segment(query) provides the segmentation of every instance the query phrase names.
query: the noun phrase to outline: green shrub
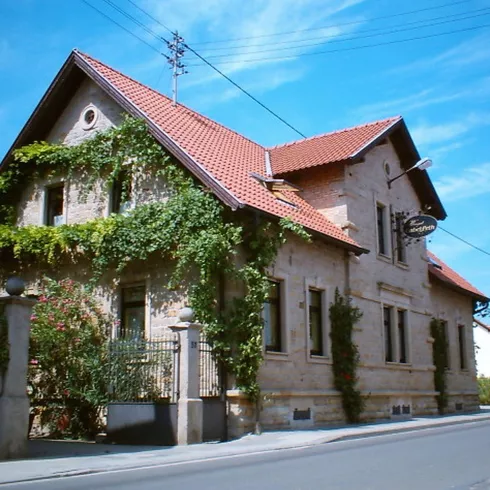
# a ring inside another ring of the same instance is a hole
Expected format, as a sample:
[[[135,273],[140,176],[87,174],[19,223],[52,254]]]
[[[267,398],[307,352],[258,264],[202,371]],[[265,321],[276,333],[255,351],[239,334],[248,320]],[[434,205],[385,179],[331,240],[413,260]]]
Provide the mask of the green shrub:
[[[40,408],[41,423],[49,428],[52,436],[59,437],[93,437],[100,429],[101,411],[107,403],[107,345],[110,321],[90,295],[81,285],[70,280],[57,281],[45,279],[42,286],[42,293],[31,315],[30,364],[28,379],[30,390],[31,406]]]
[[[490,405],[490,378],[478,378],[479,397],[481,406],[482,405]]]

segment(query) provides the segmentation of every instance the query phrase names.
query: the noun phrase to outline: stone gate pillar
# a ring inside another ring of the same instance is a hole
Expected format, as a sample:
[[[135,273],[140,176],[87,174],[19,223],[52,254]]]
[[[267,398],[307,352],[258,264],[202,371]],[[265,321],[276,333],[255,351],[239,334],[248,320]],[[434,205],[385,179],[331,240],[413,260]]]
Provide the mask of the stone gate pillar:
[[[29,401],[27,395],[27,376],[30,321],[31,314],[35,301],[21,296],[24,290],[22,281],[17,278],[12,278],[7,281],[6,289],[10,296],[0,297],[0,316],[6,320],[6,328],[8,332],[9,360],[7,368],[0,376],[0,459],[16,458],[24,456],[27,450],[27,442],[29,422]]]
[[[179,373],[179,388],[177,437],[179,445],[193,444],[202,442],[203,424],[203,403],[200,397],[199,376],[200,363],[199,348],[199,341],[201,325],[193,322],[194,316],[193,310],[189,308],[185,308],[181,310],[178,323],[170,328],[179,334],[180,340]]]

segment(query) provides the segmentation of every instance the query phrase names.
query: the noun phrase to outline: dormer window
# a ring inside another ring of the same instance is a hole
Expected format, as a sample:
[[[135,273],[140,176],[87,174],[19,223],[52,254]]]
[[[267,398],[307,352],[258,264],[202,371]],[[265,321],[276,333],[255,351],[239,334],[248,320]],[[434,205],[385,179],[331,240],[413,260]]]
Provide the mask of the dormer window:
[[[283,179],[277,179],[270,177],[264,177],[259,174],[252,172],[250,175],[254,178],[270,191],[277,199],[295,207],[298,206],[283,192],[299,192],[303,190],[295,185]]]
[[[49,226],[58,226],[64,224],[64,185],[60,184],[46,189],[45,225]]]

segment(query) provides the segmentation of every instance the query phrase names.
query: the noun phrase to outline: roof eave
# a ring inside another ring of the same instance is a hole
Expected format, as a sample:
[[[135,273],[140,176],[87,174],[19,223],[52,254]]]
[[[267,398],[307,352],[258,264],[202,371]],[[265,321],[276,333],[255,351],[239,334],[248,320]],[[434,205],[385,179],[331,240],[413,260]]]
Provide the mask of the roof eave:
[[[437,280],[441,284],[455,291],[484,303],[490,302],[490,298],[484,296],[471,291],[455,284],[438,276],[436,272],[432,271],[430,267],[429,268],[430,278]]]
[[[310,234],[326,242],[344,249],[358,255],[370,253],[370,250],[347,242],[310,228],[304,225],[302,225]],[[273,219],[279,220],[282,218],[274,214],[269,213],[246,203],[245,207]]]
[[[405,144],[409,150],[411,156],[407,164],[404,159],[400,158],[402,165],[407,170],[420,160],[420,156],[402,116],[390,125],[351,155],[348,162],[353,164],[359,163],[364,156],[382,140],[392,135],[395,131],[399,130]],[[411,172],[406,175],[411,181],[415,188],[423,187],[422,195],[428,194],[431,198],[431,207],[430,214],[439,220],[443,220],[448,216],[426,170],[420,170],[417,172]]]

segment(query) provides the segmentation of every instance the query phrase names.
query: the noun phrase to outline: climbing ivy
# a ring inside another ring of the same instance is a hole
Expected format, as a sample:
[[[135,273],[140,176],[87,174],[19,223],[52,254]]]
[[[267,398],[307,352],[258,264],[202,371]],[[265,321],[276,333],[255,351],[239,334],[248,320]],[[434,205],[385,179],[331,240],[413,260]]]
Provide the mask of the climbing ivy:
[[[15,160],[0,175],[0,199],[7,207],[0,209],[0,253],[16,260],[19,267],[34,262],[41,266],[52,267],[64,262],[76,263],[83,259],[89,262],[91,273],[90,285],[95,286],[107,271],[122,272],[129,263],[158,256],[174,265],[168,286],[173,289],[183,289],[187,278],[194,277],[187,291],[190,305],[196,310],[197,318],[206,325],[206,333],[214,348],[217,357],[236,378],[237,387],[243,390],[254,400],[258,394],[257,375],[262,357],[262,328],[261,309],[267,294],[267,269],[274,261],[279,247],[285,242],[288,231],[309,240],[309,236],[300,226],[288,219],[283,219],[277,224],[262,221],[251,214],[231,213],[212,195],[172,160],[149,134],[145,122],[127,117],[120,126],[98,134],[91,139],[71,147],[38,142],[15,151]],[[83,199],[102,181],[107,188],[122,178],[127,191],[131,180],[145,175],[162,176],[171,190],[167,200],[140,205],[126,214],[114,214],[106,218],[97,218],[82,224],[62,225],[57,227],[39,226],[16,227],[12,223],[17,194],[28,180],[37,177],[48,177],[56,174],[75,179],[83,186],[79,198]],[[224,276],[243,285],[244,295],[219,308],[216,302],[219,278]],[[244,251],[246,261],[238,266],[237,254],[240,249]]]
[[[362,312],[356,307],[352,305],[350,299],[341,295],[336,288],[335,295],[335,299],[330,308],[331,331],[330,332],[333,364],[334,384],[335,388],[341,392],[342,398],[342,405],[347,421],[351,423],[358,423],[361,415],[364,409],[364,401],[360,392],[356,387],[358,379],[357,374],[357,370],[359,363],[359,353],[357,345],[354,343],[352,338],[354,326],[362,318]]]
[[[440,393],[436,397],[439,413],[443,414],[447,406],[448,398],[447,391],[446,368],[448,364],[447,351],[447,342],[445,326],[445,322],[436,318],[432,318],[430,325],[430,331],[431,335],[434,340],[432,344],[433,352],[433,362],[435,367],[434,376],[434,388]]]

